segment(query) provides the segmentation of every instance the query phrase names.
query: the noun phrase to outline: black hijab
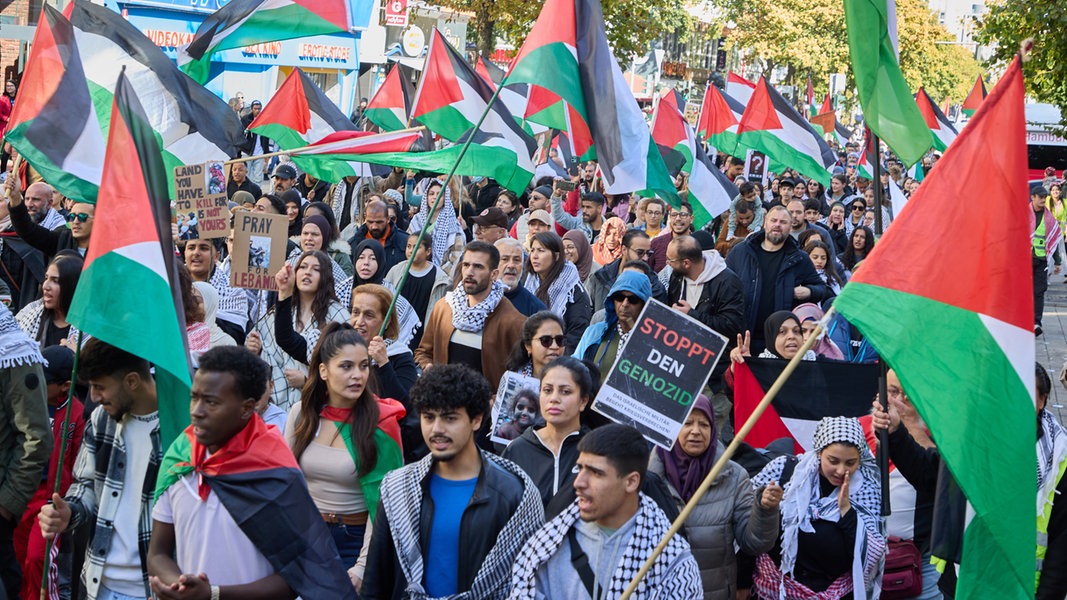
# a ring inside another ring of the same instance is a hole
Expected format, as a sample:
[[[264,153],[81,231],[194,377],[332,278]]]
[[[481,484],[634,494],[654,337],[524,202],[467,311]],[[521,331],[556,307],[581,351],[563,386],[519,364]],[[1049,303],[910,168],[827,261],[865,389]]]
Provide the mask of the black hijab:
[[[773,313],[765,320],[764,327],[764,338],[766,345],[766,349],[778,358],[783,358],[778,351],[776,347],[776,339],[782,324],[789,320],[794,320],[799,327],[800,323],[800,319],[790,311],[778,311]]]
[[[381,284],[386,274],[385,269],[385,260],[384,249],[381,243],[373,239],[365,239],[357,245],[352,257],[353,264],[357,263],[364,250],[368,248],[372,250],[376,259],[378,267],[376,272],[368,279],[362,279],[356,269],[353,274],[353,287],[365,284]]]

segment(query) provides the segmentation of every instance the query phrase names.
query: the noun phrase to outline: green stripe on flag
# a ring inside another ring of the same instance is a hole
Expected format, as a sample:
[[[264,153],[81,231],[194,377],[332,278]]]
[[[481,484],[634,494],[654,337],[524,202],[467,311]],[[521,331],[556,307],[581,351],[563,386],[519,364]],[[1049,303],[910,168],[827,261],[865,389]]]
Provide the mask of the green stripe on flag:
[[[773,132],[764,130],[746,131],[739,136],[739,144],[762,151],[773,160],[821,183],[826,187],[830,187],[831,173],[812,156],[796,149]]]
[[[847,284],[833,306],[860,330],[897,373],[913,404],[930,428],[939,451],[976,513],[966,532],[957,591],[957,598],[1033,599],[1034,595],[1036,535],[1036,418],[1032,392],[1013,367],[1009,357],[978,314],[920,296],[873,285],[855,282]]]
[[[367,109],[364,114],[366,118],[386,132],[395,131],[406,128],[407,124],[400,119],[395,111],[391,109],[379,108]]]
[[[64,169],[62,165],[57,165],[44,154],[27,142],[24,136],[27,129],[32,125],[33,121],[29,120],[22,123],[4,135],[4,139],[12,144],[26,161],[36,169],[45,180],[65,196],[72,199],[92,203],[96,202],[99,189],[97,184],[78,177]]]
[[[426,126],[429,130],[453,142],[457,140],[473,127],[475,123],[471,121],[458,109],[454,105],[449,105],[414,118],[419,122]]]

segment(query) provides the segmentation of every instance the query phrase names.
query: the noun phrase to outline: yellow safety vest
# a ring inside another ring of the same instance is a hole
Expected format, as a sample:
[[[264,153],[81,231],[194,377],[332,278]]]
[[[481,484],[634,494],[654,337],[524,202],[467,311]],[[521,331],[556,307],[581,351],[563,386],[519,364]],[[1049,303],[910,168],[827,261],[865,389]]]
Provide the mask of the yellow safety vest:
[[[1038,515],[1037,520],[1036,574],[1035,575],[1035,591],[1039,583],[1044,559],[1047,551],[1048,535],[1048,528],[1050,520],[1057,488],[1067,468],[1067,460],[1062,460],[1058,467],[1056,477],[1056,484],[1049,494],[1048,501],[1044,506],[1042,513]]]
[[[1043,214],[1037,218],[1038,224],[1032,235],[1032,246],[1033,256],[1040,259],[1046,257],[1046,244],[1045,246],[1046,228]]]

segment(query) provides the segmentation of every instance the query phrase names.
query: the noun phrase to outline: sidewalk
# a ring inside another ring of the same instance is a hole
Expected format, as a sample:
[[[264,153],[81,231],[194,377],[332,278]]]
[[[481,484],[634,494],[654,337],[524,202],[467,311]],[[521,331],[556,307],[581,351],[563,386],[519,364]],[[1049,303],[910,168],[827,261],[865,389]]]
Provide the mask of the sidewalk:
[[[1051,275],[1048,290],[1045,295],[1045,304],[1043,316],[1043,335],[1036,338],[1035,359],[1047,368],[1052,381],[1052,390],[1047,407],[1059,418],[1061,423],[1067,423],[1067,391],[1058,380],[1059,373],[1067,358],[1067,286],[1064,282],[1064,275]]]

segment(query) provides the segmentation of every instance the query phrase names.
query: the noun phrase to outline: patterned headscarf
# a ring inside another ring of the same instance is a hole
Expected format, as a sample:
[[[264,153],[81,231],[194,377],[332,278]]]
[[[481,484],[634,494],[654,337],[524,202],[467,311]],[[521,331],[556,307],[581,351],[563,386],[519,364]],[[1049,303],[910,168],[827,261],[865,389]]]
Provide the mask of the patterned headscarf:
[[[834,360],[845,360],[843,353],[827,335],[826,330],[823,330],[812,349],[817,355]],[[802,325],[809,320],[817,322],[823,318],[824,314],[823,310],[816,304],[812,303],[806,303],[796,306],[792,311]]]
[[[603,266],[621,258],[624,250],[622,243],[622,239],[627,230],[624,222],[617,217],[610,217],[604,224],[596,241],[592,244],[593,258],[597,263]],[[608,245],[609,240],[614,248],[609,250]]]
[[[449,249],[456,234],[462,232],[451,198],[451,190],[449,186],[444,186],[441,193],[443,197],[440,201],[440,209],[432,225],[432,254],[431,261],[437,266],[441,266],[446,262]],[[409,231],[415,236],[425,226],[430,216],[432,207],[424,194],[418,214],[413,217],[409,226]]]

